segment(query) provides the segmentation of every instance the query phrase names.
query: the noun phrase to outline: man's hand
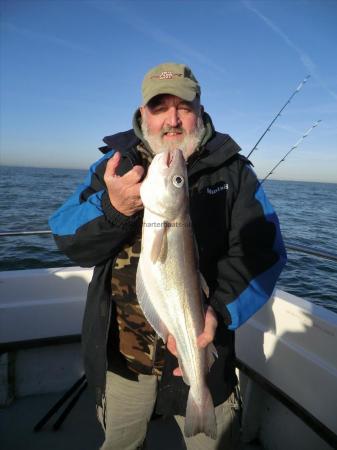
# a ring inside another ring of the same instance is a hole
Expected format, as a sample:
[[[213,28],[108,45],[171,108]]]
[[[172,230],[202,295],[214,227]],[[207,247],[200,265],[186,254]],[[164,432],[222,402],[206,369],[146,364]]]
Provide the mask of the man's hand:
[[[204,348],[214,340],[216,329],[218,324],[216,315],[212,307],[208,306],[206,311],[205,320],[205,325],[203,333],[198,336],[197,340],[197,344],[199,348]],[[174,356],[178,356],[175,339],[172,335],[168,335],[167,348]],[[173,375],[178,376],[182,376],[182,372],[179,367],[173,370]]]
[[[143,206],[140,195],[140,188],[141,184],[140,181],[144,173],[143,167],[138,165],[134,166],[131,170],[122,176],[115,175],[121,158],[120,152],[116,152],[107,164],[104,176],[104,180],[107,187],[110,201],[114,208],[126,216],[131,216],[143,208]]]

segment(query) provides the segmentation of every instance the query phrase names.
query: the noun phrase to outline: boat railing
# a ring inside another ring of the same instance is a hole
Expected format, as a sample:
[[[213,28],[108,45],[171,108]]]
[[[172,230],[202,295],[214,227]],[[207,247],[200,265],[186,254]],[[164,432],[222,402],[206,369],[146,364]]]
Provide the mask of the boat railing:
[[[39,231],[8,231],[0,232],[0,237],[20,236],[37,235],[52,235],[52,232],[49,230],[41,230]]]

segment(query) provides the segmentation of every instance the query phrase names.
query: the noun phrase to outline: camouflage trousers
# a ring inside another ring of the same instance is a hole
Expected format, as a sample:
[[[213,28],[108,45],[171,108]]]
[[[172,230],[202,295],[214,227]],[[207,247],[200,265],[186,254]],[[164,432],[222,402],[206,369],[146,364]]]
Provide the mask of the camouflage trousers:
[[[235,396],[231,395],[227,401],[215,408],[217,423],[217,440],[210,439],[202,433],[186,439],[183,434],[185,417],[179,416],[174,416],[176,423],[167,419],[156,420],[150,427],[148,436],[145,442],[149,422],[153,412],[156,398],[158,379],[156,375],[139,375],[139,382],[126,379],[108,371],[106,389],[105,434],[105,441],[99,450],[135,450],[139,449],[154,450],[158,449],[195,450],[237,450],[239,446],[239,406]]]

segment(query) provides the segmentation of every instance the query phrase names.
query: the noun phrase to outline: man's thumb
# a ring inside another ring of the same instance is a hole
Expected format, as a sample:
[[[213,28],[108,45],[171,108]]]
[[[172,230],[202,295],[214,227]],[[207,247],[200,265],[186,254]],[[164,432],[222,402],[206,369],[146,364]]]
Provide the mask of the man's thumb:
[[[116,176],[116,170],[118,167],[120,162],[121,156],[119,152],[115,152],[113,156],[112,156],[107,163],[105,173],[105,177],[112,177]]]

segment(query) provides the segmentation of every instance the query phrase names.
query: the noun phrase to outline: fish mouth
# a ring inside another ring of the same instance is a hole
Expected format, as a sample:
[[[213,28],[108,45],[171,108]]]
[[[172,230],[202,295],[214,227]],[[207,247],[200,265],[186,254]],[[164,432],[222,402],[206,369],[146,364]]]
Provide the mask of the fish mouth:
[[[174,150],[167,151],[166,158],[166,162],[167,168],[169,168],[174,165],[179,157],[180,156],[182,156],[182,150],[178,149]]]
[[[172,163],[173,159],[174,159],[174,155],[173,151],[169,151],[167,152],[166,163],[167,167],[169,168]]]

